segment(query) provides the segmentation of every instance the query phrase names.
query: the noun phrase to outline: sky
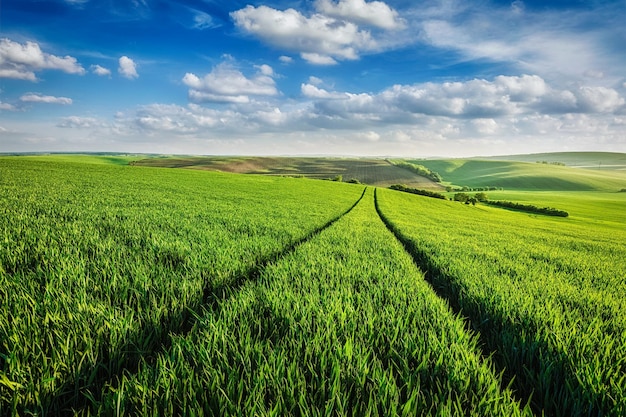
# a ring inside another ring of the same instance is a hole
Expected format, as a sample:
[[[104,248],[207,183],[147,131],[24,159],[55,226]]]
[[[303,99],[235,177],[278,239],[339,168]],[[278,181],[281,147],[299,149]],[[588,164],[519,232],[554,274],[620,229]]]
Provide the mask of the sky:
[[[221,155],[297,155],[455,157],[570,151],[603,151],[626,152],[626,1],[522,0],[509,1],[474,0],[307,0],[244,1],[188,0],[5,0],[0,1],[0,152],[110,152]]]

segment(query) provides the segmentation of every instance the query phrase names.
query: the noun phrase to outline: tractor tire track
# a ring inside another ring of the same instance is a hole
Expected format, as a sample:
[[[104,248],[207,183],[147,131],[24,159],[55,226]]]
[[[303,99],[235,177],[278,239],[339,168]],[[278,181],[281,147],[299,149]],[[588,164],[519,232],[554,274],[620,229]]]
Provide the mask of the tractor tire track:
[[[99,368],[86,367],[77,373],[74,379],[66,381],[59,390],[61,394],[55,396],[41,404],[28,404],[24,409],[32,411],[36,410],[43,415],[84,415],[94,411],[102,399],[104,390],[116,390],[125,376],[137,374],[142,363],[149,365],[154,364],[159,354],[166,352],[171,345],[174,337],[188,334],[202,313],[206,311],[216,312],[222,302],[236,295],[245,283],[258,279],[267,266],[289,255],[300,246],[326,230],[353,210],[364,198],[368,187],[364,187],[363,192],[356,202],[345,211],[282,249],[267,256],[238,275],[222,284],[215,286],[208,284],[203,289],[201,298],[198,303],[192,303],[196,306],[188,308],[182,318],[177,320],[167,317],[157,325],[153,323],[143,323],[132,338],[118,350],[111,352],[105,346],[97,355],[103,360],[99,363],[117,363],[116,371],[111,373]],[[137,343],[146,340],[154,340],[151,344],[138,350]]]
[[[417,246],[415,242],[405,236],[401,232],[382,212],[379,205],[377,189],[374,189],[374,203],[378,215],[387,228],[403,246],[405,250],[411,257],[416,265],[423,273],[425,278],[437,296],[445,300],[455,314],[463,318],[466,323],[467,330],[476,335],[480,342],[479,346],[483,346],[480,353],[484,360],[492,359],[497,352],[498,347],[480,331],[482,324],[473,321],[467,311],[460,303],[460,289],[451,283],[455,280],[434,264],[427,254]],[[529,404],[534,415],[542,415],[541,410],[533,407],[532,398],[532,391],[529,392],[528,387],[522,386],[515,374],[508,370],[496,360],[491,360],[497,374],[501,375],[502,380],[501,389],[511,388],[513,397],[523,406]]]

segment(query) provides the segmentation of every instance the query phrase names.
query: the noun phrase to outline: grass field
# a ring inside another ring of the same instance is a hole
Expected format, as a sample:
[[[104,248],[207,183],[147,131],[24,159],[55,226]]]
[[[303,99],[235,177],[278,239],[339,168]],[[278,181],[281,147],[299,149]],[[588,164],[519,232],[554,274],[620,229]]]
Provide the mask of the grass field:
[[[626,270],[626,224],[599,217],[607,223],[592,223],[534,216],[483,206],[471,206],[420,197],[388,190],[380,190],[379,202],[381,213],[424,270],[433,286],[470,321],[489,350],[495,352],[494,361],[517,381],[514,385],[518,391],[532,397],[536,410],[543,410],[549,415],[623,415],[626,411],[626,308],[622,300],[626,294],[625,274]]]
[[[626,193],[615,192],[621,173],[536,164],[543,168],[557,168],[559,177],[589,187],[558,189],[559,181],[547,182],[551,190],[525,189],[527,182],[518,178],[516,189],[488,192],[492,199],[513,200],[568,210],[569,218],[552,218],[478,204],[474,206],[362,185],[269,175],[242,175],[194,169],[166,169],[127,165],[138,156],[52,156],[0,157],[0,332],[0,415],[443,415],[508,416],[512,415],[619,416],[626,414],[626,246]],[[515,181],[512,170],[533,171],[536,165],[506,161],[497,167],[506,181]],[[453,177],[472,166],[452,160],[439,162]],[[311,162],[314,171],[337,169],[336,160]],[[479,161],[473,178],[481,178],[494,161]]]
[[[626,187],[626,170],[590,169],[585,169],[528,162],[489,160],[454,159],[450,160],[420,160],[412,161],[439,173],[443,178],[444,183],[448,183],[458,186],[481,187],[501,187],[507,190],[540,191],[594,191],[617,192]]]
[[[383,159],[320,158],[274,157],[164,157],[137,160],[132,164],[142,166],[214,170],[226,172],[283,176],[300,176],[316,179],[333,179],[340,175],[344,181],[355,179],[364,184],[386,187],[393,184],[404,184],[419,188],[436,189],[442,189],[441,185],[409,171],[398,167]]]
[[[488,159],[504,161],[533,162],[561,163],[567,166],[596,169],[617,170],[626,170],[626,154],[622,153],[600,152],[562,152],[558,153],[545,153],[522,155],[499,156],[488,158]]]

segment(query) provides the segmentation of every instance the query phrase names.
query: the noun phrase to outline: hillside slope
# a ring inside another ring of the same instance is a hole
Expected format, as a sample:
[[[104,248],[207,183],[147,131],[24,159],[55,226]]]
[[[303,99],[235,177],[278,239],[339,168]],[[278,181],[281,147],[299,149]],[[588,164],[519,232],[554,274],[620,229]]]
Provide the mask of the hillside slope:
[[[587,169],[539,163],[493,160],[463,159],[446,159],[444,160],[421,160],[413,161],[441,174],[444,181],[458,186],[481,187],[501,187],[509,190],[556,191],[612,191],[616,192],[626,187],[626,170],[609,170]]]
[[[533,162],[543,161],[549,163],[561,163],[568,166],[583,168],[618,170],[626,170],[626,153],[604,152],[560,152],[556,153],[544,153],[519,155],[498,156],[480,159],[508,161],[527,162]]]
[[[135,165],[157,167],[182,168],[205,170],[213,170],[226,172],[282,176],[300,176],[317,179],[332,179],[340,175],[344,181],[355,179],[362,183],[371,185],[384,187],[394,184],[404,184],[415,188],[442,189],[441,185],[405,169],[395,166],[384,159],[327,158],[301,157],[162,157],[142,159],[131,163]]]

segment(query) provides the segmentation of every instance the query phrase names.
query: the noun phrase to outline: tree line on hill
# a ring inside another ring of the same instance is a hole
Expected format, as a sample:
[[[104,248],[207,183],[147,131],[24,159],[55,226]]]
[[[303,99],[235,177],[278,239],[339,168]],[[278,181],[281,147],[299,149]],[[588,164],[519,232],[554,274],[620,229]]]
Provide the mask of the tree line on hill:
[[[429,197],[434,198],[447,200],[446,196],[440,193],[435,192],[421,189],[411,188],[404,185],[399,184],[395,184],[388,187],[391,189],[405,192]]]
[[[480,202],[490,205],[538,214],[561,217],[569,217],[569,212],[549,207],[539,207],[534,205],[524,204],[509,201],[499,200],[489,200],[487,194],[483,192],[479,192],[472,195],[462,192],[458,192],[449,200],[457,201],[462,203],[475,205]],[[394,184],[389,187],[390,189],[428,197],[446,200],[448,199],[445,195],[436,192],[408,187],[400,184]]]
[[[551,165],[562,166],[566,166],[566,164],[561,162],[557,162],[543,161],[536,161],[536,163],[541,164]]]
[[[569,213],[565,211],[554,208],[548,207],[538,207],[534,205],[530,205],[512,202],[508,201],[490,200],[485,202],[490,205],[513,209],[538,214],[561,217],[568,217]]]
[[[469,186],[458,187],[446,186],[446,191],[449,192],[459,192],[480,191],[501,191],[505,189],[502,187],[489,186],[479,187],[467,187]]]
[[[418,175],[439,183],[443,180],[439,173],[431,170],[424,166],[407,162],[395,162],[394,165],[402,168],[407,169],[414,173]]]

